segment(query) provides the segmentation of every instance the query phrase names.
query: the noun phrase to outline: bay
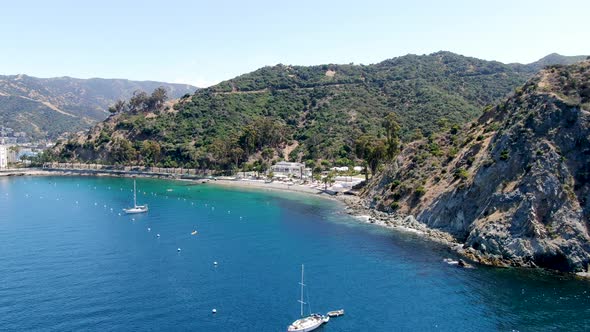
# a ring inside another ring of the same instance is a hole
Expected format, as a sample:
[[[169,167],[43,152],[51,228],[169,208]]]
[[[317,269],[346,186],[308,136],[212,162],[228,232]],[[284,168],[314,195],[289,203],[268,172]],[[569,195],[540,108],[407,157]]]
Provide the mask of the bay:
[[[283,331],[299,314],[299,281],[301,264],[305,264],[308,300],[314,313],[344,308],[346,315],[332,320],[319,331],[492,331],[587,330],[590,323],[590,282],[541,271],[481,267],[465,270],[445,264],[443,258],[453,256],[448,250],[410,233],[403,233],[361,223],[344,213],[341,203],[293,193],[247,190],[163,180],[138,179],[138,204],[148,203],[151,211],[142,215],[124,215],[122,209],[132,204],[133,179],[76,177],[21,177],[0,179],[0,331],[68,331],[91,330],[128,331]]]

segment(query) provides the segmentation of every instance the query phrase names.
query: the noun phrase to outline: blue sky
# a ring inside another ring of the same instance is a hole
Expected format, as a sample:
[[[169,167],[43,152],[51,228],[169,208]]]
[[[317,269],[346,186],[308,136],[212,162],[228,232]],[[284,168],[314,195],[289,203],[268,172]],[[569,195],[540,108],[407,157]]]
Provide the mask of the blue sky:
[[[34,1],[2,1],[0,12],[0,74],[22,73],[42,77],[59,76],[121,78],[189,83],[199,86],[206,86],[267,65],[278,64],[307,65],[329,63],[373,63],[409,53],[424,54],[445,50],[489,60],[529,63],[553,52],[567,55],[590,54],[588,35],[590,31],[590,1],[565,0],[561,1],[475,1],[374,1],[368,0],[346,1],[258,1],[150,1],[103,0],[99,1]]]

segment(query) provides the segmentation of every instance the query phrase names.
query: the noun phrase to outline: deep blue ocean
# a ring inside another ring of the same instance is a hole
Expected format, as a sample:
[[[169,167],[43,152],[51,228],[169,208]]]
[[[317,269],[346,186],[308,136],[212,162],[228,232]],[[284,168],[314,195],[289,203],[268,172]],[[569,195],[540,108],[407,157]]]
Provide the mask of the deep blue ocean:
[[[445,264],[442,258],[454,256],[447,250],[410,233],[402,233],[359,222],[343,213],[339,203],[314,197],[280,192],[252,191],[171,181],[138,179],[138,203],[150,204],[149,214],[129,216],[120,210],[132,204],[133,179],[66,177],[0,178],[0,331],[285,331],[288,325],[299,316],[299,285],[301,264],[305,264],[307,291],[311,311],[322,313],[344,307],[346,314],[325,324],[319,331],[590,331],[590,282],[540,271],[478,267],[467,271]]]

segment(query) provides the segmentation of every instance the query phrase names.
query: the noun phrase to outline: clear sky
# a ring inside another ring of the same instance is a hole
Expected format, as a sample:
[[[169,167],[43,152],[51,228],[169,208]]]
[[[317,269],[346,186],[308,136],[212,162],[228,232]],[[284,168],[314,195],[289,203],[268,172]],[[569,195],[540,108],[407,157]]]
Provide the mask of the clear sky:
[[[424,54],[445,50],[489,60],[528,63],[554,52],[566,55],[590,54],[590,0],[534,1],[523,0],[467,1],[439,0],[396,1],[350,0],[330,1],[316,0],[260,1],[252,0],[230,1],[191,1],[169,0],[152,1],[100,0],[95,1],[39,0],[0,0],[0,74],[25,74],[42,77],[56,76],[122,78],[189,83],[203,87],[269,65],[278,64],[307,65],[329,63],[373,63],[409,53]]]

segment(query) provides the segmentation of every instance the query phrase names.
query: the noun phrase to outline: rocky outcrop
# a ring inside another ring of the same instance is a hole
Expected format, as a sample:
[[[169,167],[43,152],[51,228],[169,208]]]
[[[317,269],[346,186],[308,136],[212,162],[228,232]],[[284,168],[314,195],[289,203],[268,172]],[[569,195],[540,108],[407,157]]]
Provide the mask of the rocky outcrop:
[[[526,84],[505,102],[487,110],[481,118],[463,131],[455,129],[427,140],[410,144],[392,165],[365,189],[364,197],[369,198],[374,206],[382,210],[415,215],[418,221],[430,227],[447,232],[464,244],[464,255],[483,263],[497,265],[536,266],[563,271],[583,271],[590,261],[590,239],[588,230],[590,210],[590,60],[571,66],[555,66],[543,71]]]

